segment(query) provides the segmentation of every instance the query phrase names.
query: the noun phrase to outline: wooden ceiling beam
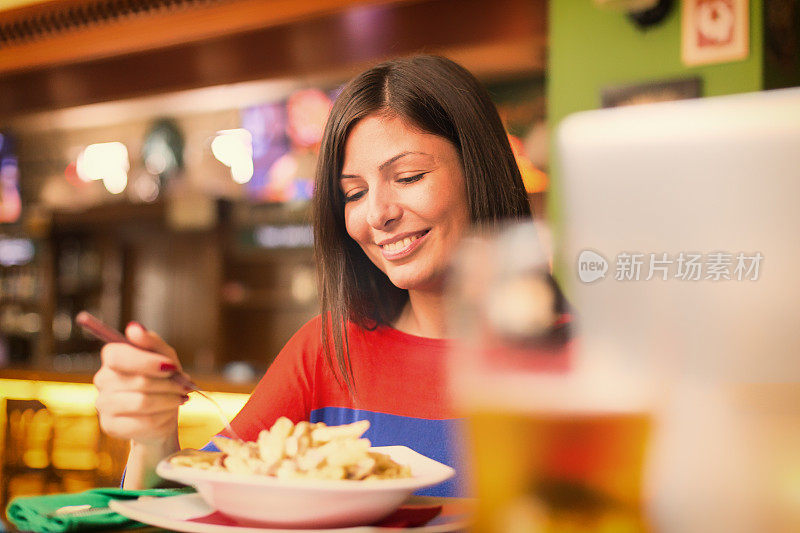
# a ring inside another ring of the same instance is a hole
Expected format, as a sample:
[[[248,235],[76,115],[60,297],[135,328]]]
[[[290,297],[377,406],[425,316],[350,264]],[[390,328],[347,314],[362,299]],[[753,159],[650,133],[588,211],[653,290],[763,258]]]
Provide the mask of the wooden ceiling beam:
[[[56,0],[0,12],[0,74],[99,59],[200,41],[252,30],[263,29],[366,5],[397,3],[401,0],[126,0]]]
[[[546,0],[498,0],[488,3],[483,0],[430,0],[372,4],[280,25],[132,53],[0,75],[0,119],[33,112],[209,86],[280,77],[292,77],[352,70],[385,57],[420,52],[453,52],[469,68],[470,50],[478,51],[479,69],[491,70],[494,56],[500,70],[543,70],[546,41]]]

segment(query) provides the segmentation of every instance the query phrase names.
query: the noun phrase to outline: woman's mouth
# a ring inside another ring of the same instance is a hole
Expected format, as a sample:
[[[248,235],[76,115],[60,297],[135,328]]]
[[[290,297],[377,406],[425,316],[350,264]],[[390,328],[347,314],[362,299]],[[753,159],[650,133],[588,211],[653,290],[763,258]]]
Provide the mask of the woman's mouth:
[[[425,230],[423,231],[392,243],[380,246],[382,254],[386,260],[394,260],[406,257],[419,247],[426,238],[430,230]]]

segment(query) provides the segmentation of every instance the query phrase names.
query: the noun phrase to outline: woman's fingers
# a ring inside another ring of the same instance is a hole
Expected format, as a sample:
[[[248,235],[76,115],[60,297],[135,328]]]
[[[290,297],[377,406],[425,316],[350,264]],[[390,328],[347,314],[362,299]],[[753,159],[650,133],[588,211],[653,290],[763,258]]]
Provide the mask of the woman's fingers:
[[[97,395],[96,408],[105,416],[136,416],[144,418],[150,415],[154,415],[165,412],[174,412],[178,406],[188,400],[188,395],[169,393],[158,393],[131,391],[118,391],[112,394]]]
[[[102,367],[95,375],[94,383],[98,390],[105,393],[111,391],[120,392],[124,391],[135,392],[169,393],[173,394],[182,395],[192,391],[170,379],[164,378],[155,378],[139,374],[130,374],[118,372],[106,367]]]
[[[130,322],[125,330],[126,338],[132,343],[141,349],[161,354],[166,356],[170,359],[180,368],[180,365],[175,350],[168,344],[156,333],[148,330],[136,322]]]
[[[109,343],[102,347],[101,354],[102,365],[93,379],[98,391],[96,406],[103,431],[114,437],[133,440],[141,443],[158,442],[177,432],[178,407],[188,399],[188,389],[169,378],[182,370],[175,351],[156,334],[148,331],[136,323],[130,323],[125,332],[128,343]]]
[[[139,416],[100,416],[100,423],[102,430],[112,437],[124,440],[130,439],[142,443],[146,443],[150,441],[157,441],[172,434],[177,427],[177,409],[145,417]]]
[[[139,374],[152,377],[168,377],[175,373],[179,368],[177,360],[162,354],[120,343],[110,343],[103,346],[101,353],[102,365],[120,373],[131,374]]]

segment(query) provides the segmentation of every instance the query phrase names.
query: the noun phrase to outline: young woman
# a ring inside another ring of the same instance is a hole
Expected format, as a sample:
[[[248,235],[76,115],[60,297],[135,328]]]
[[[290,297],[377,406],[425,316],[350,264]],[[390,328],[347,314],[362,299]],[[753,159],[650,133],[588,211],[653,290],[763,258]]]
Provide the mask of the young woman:
[[[453,464],[457,421],[446,392],[445,358],[448,348],[443,299],[445,273],[462,236],[474,225],[492,225],[508,219],[529,219],[531,214],[524,187],[502,123],[486,91],[468,71],[448,59],[428,55],[387,61],[350,80],[333,105],[321,146],[313,205],[315,242],[322,313],[302,327],[286,344],[231,425],[243,439],[253,439],[279,417],[338,425],[364,419],[372,423],[366,436],[375,445],[406,445],[440,462]],[[138,348],[120,344],[105,345],[102,354],[103,365],[94,379],[99,391],[97,407],[103,429],[113,436],[132,440],[124,485],[128,488],[150,487],[160,482],[154,473],[155,463],[178,449],[177,412],[187,392],[166,378],[181,368],[174,350],[155,334],[132,322],[125,334]],[[426,494],[453,495],[460,491],[458,478],[428,490]],[[563,298],[557,293],[555,314],[563,311]]]

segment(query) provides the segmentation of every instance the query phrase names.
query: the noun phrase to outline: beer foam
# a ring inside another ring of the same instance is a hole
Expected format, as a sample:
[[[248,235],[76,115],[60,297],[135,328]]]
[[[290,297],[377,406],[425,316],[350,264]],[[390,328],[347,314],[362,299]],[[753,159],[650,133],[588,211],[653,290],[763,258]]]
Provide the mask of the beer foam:
[[[577,416],[603,414],[626,414],[653,411],[659,397],[659,389],[652,380],[634,377],[593,375],[590,380],[585,376],[542,375],[537,376],[508,373],[496,373],[482,376],[453,376],[453,393],[457,407],[468,411],[495,410],[518,413],[536,413]]]

